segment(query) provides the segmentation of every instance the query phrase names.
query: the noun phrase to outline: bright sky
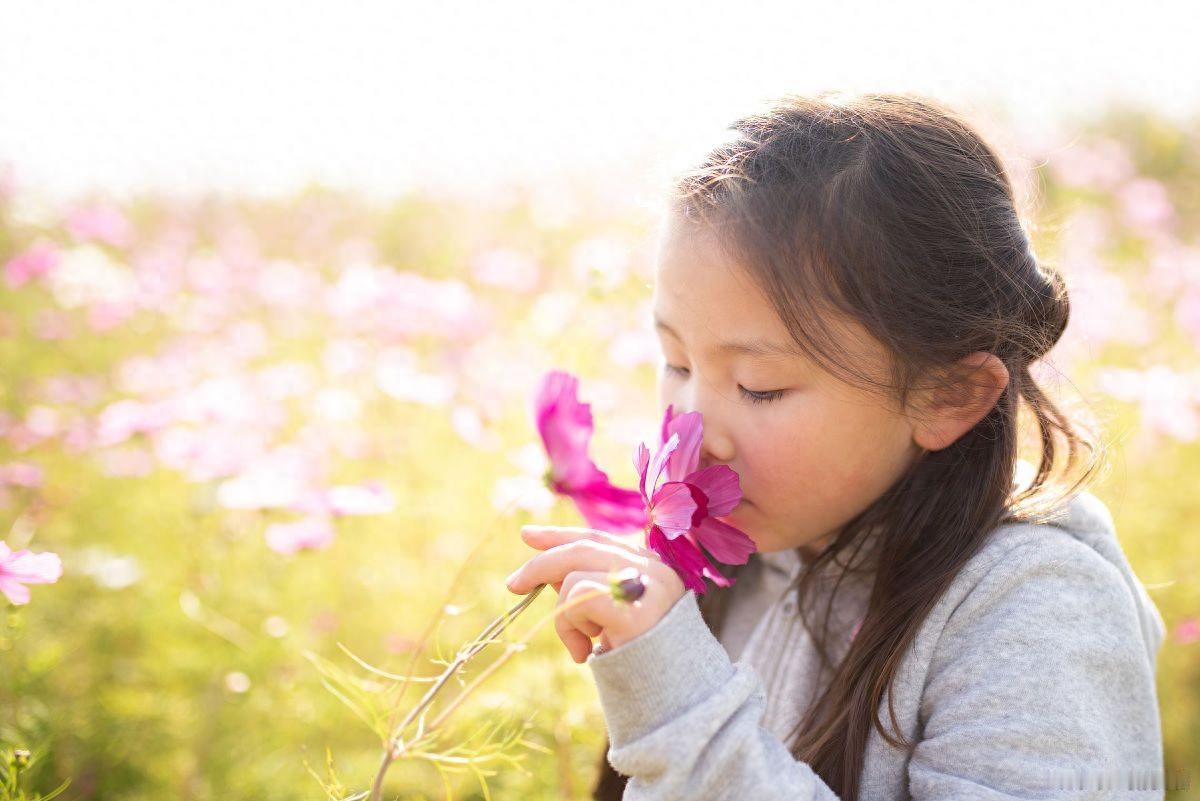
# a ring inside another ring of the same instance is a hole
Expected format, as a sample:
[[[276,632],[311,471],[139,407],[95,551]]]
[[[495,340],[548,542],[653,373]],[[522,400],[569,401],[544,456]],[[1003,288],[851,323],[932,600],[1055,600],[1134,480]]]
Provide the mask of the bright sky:
[[[613,180],[632,159],[677,160],[763,97],[826,88],[905,90],[926,93],[998,122],[1004,131],[1044,130],[1052,121],[1123,97],[1183,119],[1200,117],[1200,57],[1192,2],[1116,3],[1094,0],[988,3],[926,0],[898,3],[776,1],[484,2],[241,0],[237,2],[0,0],[0,162],[14,165],[19,186],[61,196],[94,187],[116,193],[144,186],[282,193],[315,179],[388,196],[423,180],[467,190],[483,189],[522,174],[532,184],[598,168],[598,180]]]

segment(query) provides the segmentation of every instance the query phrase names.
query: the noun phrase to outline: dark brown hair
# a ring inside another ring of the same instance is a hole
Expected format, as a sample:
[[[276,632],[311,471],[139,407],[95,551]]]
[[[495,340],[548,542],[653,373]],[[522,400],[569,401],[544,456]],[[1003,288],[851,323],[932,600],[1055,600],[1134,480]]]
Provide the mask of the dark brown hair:
[[[1103,444],[1090,428],[1062,412],[1030,375],[1030,367],[1060,339],[1069,318],[1068,294],[1062,277],[1036,258],[1007,172],[999,156],[961,116],[931,100],[910,94],[844,94],[825,92],[812,96],[787,95],[729,126],[734,135],[712,148],[700,164],[675,177],[667,213],[708,231],[763,289],[800,348],[831,374],[878,391],[906,411],[914,389],[960,390],[971,380],[960,361],[977,350],[993,353],[1009,370],[1009,382],[996,403],[973,428],[943,449],[923,452],[891,488],[851,521],[803,570],[795,587],[802,618],[831,672],[829,681],[793,732],[790,749],[846,801],[856,800],[866,744],[872,726],[894,747],[909,749],[888,703],[893,732],[889,733],[877,714],[904,655],[929,611],[994,528],[1006,522],[1042,522],[1064,502],[1098,478],[1105,464]],[[818,631],[808,620],[811,580],[842,554],[855,554],[874,530],[874,582],[865,619],[842,661],[830,664],[828,644]],[[851,364],[827,320],[843,315],[861,324],[889,353],[888,380],[881,382]],[[704,619],[718,636],[732,589],[711,589],[700,598]],[[593,798],[612,801],[622,795],[626,781],[608,765],[606,742]],[[1015,479],[1021,435],[1039,450],[1036,473],[1025,487]]]

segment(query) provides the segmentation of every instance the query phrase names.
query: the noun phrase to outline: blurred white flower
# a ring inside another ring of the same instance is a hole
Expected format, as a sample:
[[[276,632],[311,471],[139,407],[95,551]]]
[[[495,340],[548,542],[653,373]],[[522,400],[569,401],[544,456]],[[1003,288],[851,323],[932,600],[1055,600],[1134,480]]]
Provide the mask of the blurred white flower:
[[[550,466],[544,447],[539,442],[531,442],[509,450],[506,455],[510,463],[520,468],[525,475],[539,478],[543,476]]]
[[[351,391],[343,388],[327,388],[322,390],[316,395],[313,405],[314,413],[319,419],[331,422],[342,423],[357,419],[361,412],[362,403],[358,396]]]
[[[606,290],[612,290],[622,285],[628,276],[630,255],[628,249],[623,243],[609,238],[596,237],[580,242],[571,252],[571,266],[574,277],[580,282],[596,286]]]
[[[457,434],[466,442],[477,448],[490,450],[498,447],[500,440],[497,434],[486,427],[482,417],[477,409],[467,404],[457,404],[451,412],[451,424]]]
[[[1166,435],[1181,441],[1191,442],[1200,437],[1200,372],[1194,371],[1188,373],[1177,371],[1165,365],[1155,365],[1146,370],[1111,368],[1102,370],[1096,378],[1100,389],[1122,400],[1139,403],[1143,422],[1153,432]]]
[[[137,287],[134,273],[127,267],[116,263],[101,249],[92,245],[83,245],[62,251],[60,264],[46,276],[52,294],[59,306],[69,309],[100,302],[113,303],[131,302],[136,295]]]
[[[393,348],[384,353],[380,359],[375,371],[375,380],[379,389],[389,396],[399,400],[410,401],[431,405],[441,405],[450,401],[454,394],[454,384],[447,376],[422,372],[417,367],[415,355],[410,351]]]
[[[224,683],[227,690],[234,693],[239,694],[247,692],[250,688],[251,684],[249,677],[244,672],[238,671],[227,672],[224,678]]]
[[[491,498],[494,509],[501,510],[522,509],[537,515],[547,515],[557,502],[555,496],[545,485],[541,479],[526,475],[499,478],[495,483]]]
[[[536,299],[530,313],[531,322],[534,330],[540,337],[547,338],[560,334],[576,317],[579,298],[577,293],[565,291],[551,291],[543,294]]]
[[[264,367],[258,371],[255,380],[256,389],[270,400],[276,401],[294,397],[308,396],[316,387],[318,379],[318,372],[312,365],[298,361],[289,361]]]
[[[62,414],[58,409],[42,405],[34,405],[27,411],[24,425],[29,431],[40,438],[48,438],[54,436],[62,430]]]
[[[137,582],[142,578],[143,572],[137,559],[130,555],[121,555],[97,546],[91,546],[83,549],[75,556],[76,565],[72,572],[90,576],[99,586],[109,589],[121,589]]]
[[[537,265],[525,254],[517,250],[509,248],[494,248],[476,256],[471,265],[474,276],[480,283],[518,292],[528,292],[536,287],[539,279],[539,271]]]
[[[619,331],[610,341],[608,351],[609,357],[616,365],[627,368],[637,367],[643,364],[655,363],[659,357],[660,350],[658,340],[654,334],[640,327]]]

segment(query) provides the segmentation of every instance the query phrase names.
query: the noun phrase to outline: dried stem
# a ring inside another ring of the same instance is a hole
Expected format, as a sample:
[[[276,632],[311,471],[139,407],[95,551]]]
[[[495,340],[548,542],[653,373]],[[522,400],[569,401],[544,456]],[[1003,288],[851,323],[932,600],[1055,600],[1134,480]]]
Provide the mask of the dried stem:
[[[497,618],[463,650],[393,732],[388,741],[369,797],[370,801],[380,801],[383,781],[390,764],[403,753],[406,747],[402,736],[409,726],[432,702],[437,693],[457,670],[496,638],[517,616],[521,614],[547,585],[542,583],[535,588],[510,610]],[[522,649],[511,644],[500,657],[486,669],[453,700],[446,708],[441,711],[430,726],[432,731],[477,687],[515,652]],[[608,594],[608,590],[598,590],[583,595],[567,604],[561,605],[533,625],[515,645],[524,645],[545,624],[567,609],[601,595]]]

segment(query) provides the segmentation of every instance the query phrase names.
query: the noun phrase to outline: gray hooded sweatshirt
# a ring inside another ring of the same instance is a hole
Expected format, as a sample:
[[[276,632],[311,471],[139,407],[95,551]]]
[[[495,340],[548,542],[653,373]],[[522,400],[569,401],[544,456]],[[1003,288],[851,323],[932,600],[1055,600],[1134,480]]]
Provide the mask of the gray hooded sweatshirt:
[[[889,699],[912,750],[896,749],[871,728],[861,775],[859,801],[1164,798],[1163,750],[1155,683],[1156,656],[1166,634],[1163,619],[1124,556],[1107,506],[1084,490],[1045,524],[1005,524],[995,529],[924,620],[879,708],[880,719],[890,730]],[[800,712],[764,716],[765,710],[796,703],[798,688],[815,689],[819,664],[803,627],[780,621],[795,612],[788,592],[772,600],[753,633],[715,639],[700,615],[695,593],[688,590],[653,628],[616,648],[588,657],[609,734],[608,762],[629,779],[623,798],[632,801],[733,799],[746,800],[831,801],[839,796],[804,762],[795,759],[781,737]],[[789,663],[771,673],[770,693],[761,674],[781,659]],[[853,607],[833,616],[848,623],[859,617]],[[736,662],[729,656],[749,640],[752,649]],[[848,603],[865,604],[865,593],[850,592]]]

